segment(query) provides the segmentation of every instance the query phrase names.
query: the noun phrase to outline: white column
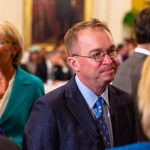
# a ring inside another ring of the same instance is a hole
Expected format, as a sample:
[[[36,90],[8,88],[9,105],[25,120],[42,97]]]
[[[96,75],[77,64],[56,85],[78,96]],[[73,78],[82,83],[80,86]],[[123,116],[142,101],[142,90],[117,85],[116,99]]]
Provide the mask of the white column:
[[[24,7],[23,9],[24,5],[24,0],[0,0],[0,21],[8,21],[14,24],[22,35],[23,37],[23,17],[24,15],[23,16]]]
[[[123,39],[128,33],[125,32],[129,32],[124,30],[122,21],[123,17],[124,16],[126,12],[130,10],[132,6],[132,1],[130,0],[93,0],[93,17],[94,17],[98,18],[108,24],[109,27],[112,33],[115,43],[117,44],[123,41]]]

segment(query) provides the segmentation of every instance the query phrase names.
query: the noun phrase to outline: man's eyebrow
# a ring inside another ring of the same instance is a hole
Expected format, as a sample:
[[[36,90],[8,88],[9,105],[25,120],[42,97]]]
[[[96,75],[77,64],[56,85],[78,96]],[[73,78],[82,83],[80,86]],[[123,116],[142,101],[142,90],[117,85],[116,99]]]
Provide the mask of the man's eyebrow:
[[[98,51],[105,51],[101,48],[96,48],[92,50],[90,50],[90,53]],[[114,44],[110,46],[106,51],[112,50],[110,49],[116,47]]]
[[[114,44],[112,45],[111,45],[109,49],[112,48],[116,47],[116,45]]]
[[[101,48],[96,48],[91,50],[90,49],[90,53],[98,51],[103,51],[103,49]]]
[[[114,44],[112,45],[106,50],[107,52],[111,50],[112,48],[116,48],[116,46]]]
[[[97,52],[102,52],[104,50],[101,48],[97,48],[93,49],[89,51],[89,55],[92,55],[92,53]]]

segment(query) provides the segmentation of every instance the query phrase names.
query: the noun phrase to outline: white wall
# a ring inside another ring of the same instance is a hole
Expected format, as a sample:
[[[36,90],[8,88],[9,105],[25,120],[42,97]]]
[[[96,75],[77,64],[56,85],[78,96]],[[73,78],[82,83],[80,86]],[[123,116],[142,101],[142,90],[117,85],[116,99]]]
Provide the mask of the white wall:
[[[126,11],[130,10],[131,6],[131,0],[93,0],[93,17],[99,18],[100,19],[107,23],[112,33],[116,44],[122,41],[124,36],[127,34],[123,27],[122,22],[123,17]],[[0,21],[4,20],[8,20],[12,22],[19,30],[22,35],[23,35],[24,31],[23,32],[24,26],[24,0],[0,0]]]
[[[23,9],[24,0],[0,0],[0,21],[2,21],[6,20],[11,22],[18,28],[19,32],[23,35],[23,13],[24,7]]]
[[[114,38],[115,43],[117,44],[123,41],[123,38],[127,36],[128,34],[126,30],[124,28],[122,22],[123,17],[125,13],[131,9],[131,0],[93,0],[93,17],[94,17],[98,18],[107,23],[111,31]]]

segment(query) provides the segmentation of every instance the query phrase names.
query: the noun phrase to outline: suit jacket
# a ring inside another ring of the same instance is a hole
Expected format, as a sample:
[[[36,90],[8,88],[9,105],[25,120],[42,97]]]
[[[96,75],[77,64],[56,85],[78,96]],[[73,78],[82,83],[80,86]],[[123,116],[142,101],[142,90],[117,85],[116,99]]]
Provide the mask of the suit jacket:
[[[137,130],[138,137],[138,141],[144,141],[148,140],[144,134],[142,129],[140,116],[138,112],[137,103],[137,91],[139,82],[141,77],[141,73],[142,67],[144,62],[147,57],[147,55],[140,53],[134,52],[132,56],[128,59],[121,65],[119,67],[115,76],[115,78],[112,84],[122,90],[125,91],[133,96],[135,104],[134,104],[136,112]]]
[[[126,93],[132,94],[133,97],[136,98],[138,84],[141,76],[141,72],[142,66],[147,56],[147,55],[140,53],[134,52],[132,56],[126,60],[123,64],[120,65],[115,76],[115,78],[113,82],[111,83],[115,86],[122,90],[128,92]]]
[[[113,150],[150,150],[150,143],[148,142],[138,142],[140,143],[131,144],[121,147],[110,149]]]
[[[96,123],[81,93],[78,88],[74,76],[67,84],[49,93],[37,101],[34,106],[30,117],[26,126],[24,134],[23,147],[24,150],[90,150],[95,150],[104,149],[104,143],[101,134],[100,134]],[[112,127],[113,131],[114,143],[115,146],[123,145],[135,142],[136,138],[135,124],[133,108],[133,104],[131,96],[120,90],[110,85],[108,88],[111,111]]]
[[[71,78],[72,74],[70,70],[66,73],[63,73],[62,68],[61,66],[55,65],[54,67],[53,65],[52,73],[54,77],[54,80],[59,80],[63,81],[68,80]],[[43,60],[43,61],[38,64],[37,63],[36,76],[37,76],[45,83],[46,83],[48,79],[48,75],[47,70],[46,60]]]
[[[32,107],[35,100],[44,95],[44,89],[42,81],[38,78],[29,74],[21,69],[22,68],[17,67],[13,85],[12,88],[8,102],[4,111],[0,119],[0,127],[3,131],[6,137],[8,137],[13,141],[18,144],[19,147],[21,147],[22,143],[22,136],[25,125],[27,121]]]

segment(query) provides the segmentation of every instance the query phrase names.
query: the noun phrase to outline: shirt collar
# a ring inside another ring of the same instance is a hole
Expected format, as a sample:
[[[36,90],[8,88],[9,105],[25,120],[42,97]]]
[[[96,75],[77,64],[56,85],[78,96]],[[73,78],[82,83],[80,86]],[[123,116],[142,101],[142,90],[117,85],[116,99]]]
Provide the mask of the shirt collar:
[[[98,98],[98,96],[94,93],[80,81],[77,75],[76,74],[75,78],[77,85],[81,93],[84,98],[90,109],[92,109],[96,102]],[[108,93],[108,87],[106,87],[105,91],[101,94],[103,95],[100,95],[104,100],[108,106],[109,108]]]
[[[49,69],[52,68],[52,63],[48,60],[46,60],[47,69],[48,67]]]
[[[146,55],[150,55],[150,51],[147,50],[142,48],[137,47],[136,49],[135,47],[135,52],[141,53]]]

